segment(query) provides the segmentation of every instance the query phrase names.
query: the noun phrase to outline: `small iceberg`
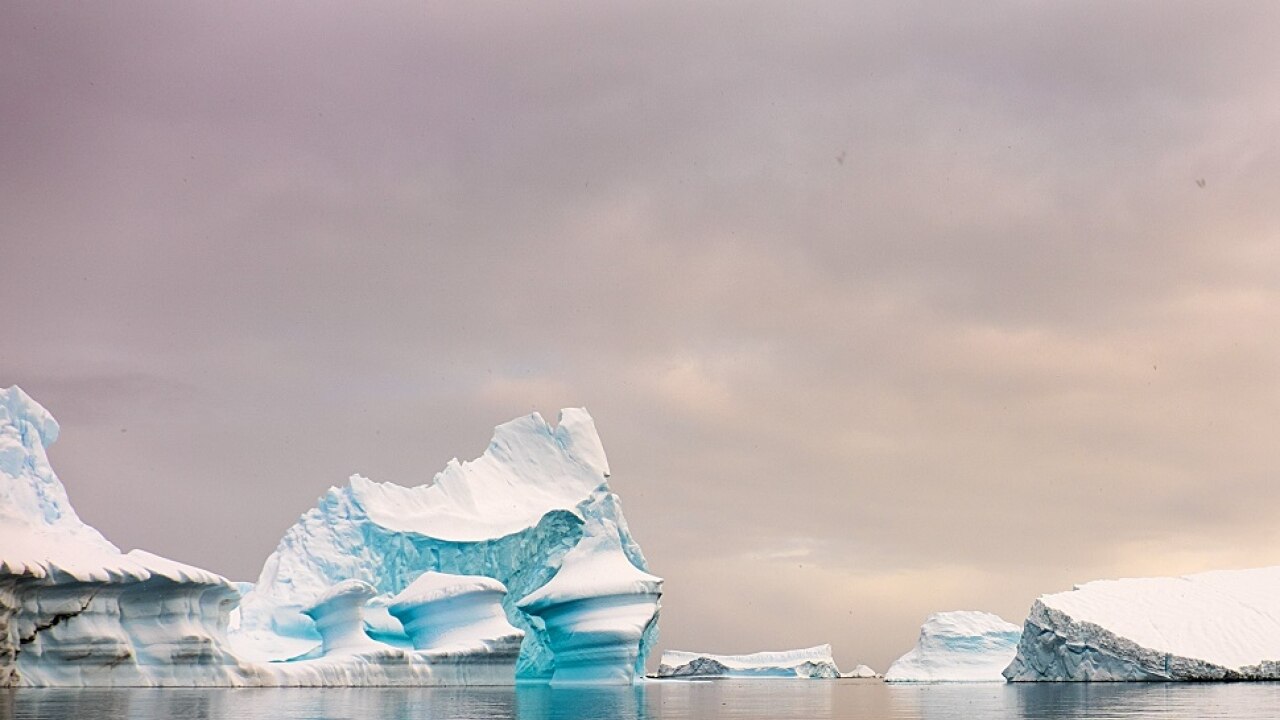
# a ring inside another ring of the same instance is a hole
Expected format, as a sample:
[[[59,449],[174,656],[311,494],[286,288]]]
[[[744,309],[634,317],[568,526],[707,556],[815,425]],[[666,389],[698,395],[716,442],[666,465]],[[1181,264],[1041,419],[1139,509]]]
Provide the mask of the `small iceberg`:
[[[922,626],[916,646],[893,663],[885,673],[886,682],[1004,682],[1002,672],[1014,657],[1022,629],[991,613],[976,611],[954,611],[932,614]]]
[[[719,655],[671,650],[663,653],[656,676],[660,678],[697,678],[716,677],[739,678],[788,678],[829,679],[842,677],[833,657],[831,645],[825,644],[809,648],[785,651],[769,651],[738,655]]]

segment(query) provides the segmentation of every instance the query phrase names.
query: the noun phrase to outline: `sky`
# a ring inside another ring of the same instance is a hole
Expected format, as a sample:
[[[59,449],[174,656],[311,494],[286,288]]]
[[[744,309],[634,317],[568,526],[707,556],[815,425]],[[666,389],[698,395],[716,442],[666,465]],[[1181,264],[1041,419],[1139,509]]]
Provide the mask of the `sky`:
[[[665,587],[660,648],[729,653],[833,643],[838,662],[884,668],[912,645],[923,618],[935,611],[982,608],[1019,623],[1036,596],[1092,579],[1280,564],[1280,43],[1280,5],[1267,2],[1123,2],[543,3],[121,2],[8,2],[0,7],[0,387],[18,383],[59,418],[63,434],[49,454],[80,515],[124,549],[138,547],[251,581],[285,529],[325,491],[354,473],[407,485],[425,483],[451,459],[478,457],[496,424],[524,414],[585,405],[596,418],[631,528]]]

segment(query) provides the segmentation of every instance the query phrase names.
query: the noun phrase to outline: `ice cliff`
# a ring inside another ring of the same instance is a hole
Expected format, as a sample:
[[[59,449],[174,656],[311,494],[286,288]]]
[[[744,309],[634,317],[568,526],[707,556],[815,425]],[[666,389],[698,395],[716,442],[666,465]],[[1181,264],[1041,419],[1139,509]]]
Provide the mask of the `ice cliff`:
[[[429,484],[409,488],[353,476],[347,486],[331,490],[286,533],[242,603],[239,628],[231,635],[234,646],[246,656],[264,660],[284,660],[315,646],[320,639],[313,620],[301,612],[337,582],[359,579],[377,592],[366,615],[366,630],[374,639],[397,647],[413,647],[410,632],[386,605],[426,572],[491,578],[507,589],[500,602],[509,623],[524,633],[517,665],[517,677],[561,683],[587,680],[630,682],[642,668],[655,638],[661,579],[649,574],[642,553],[629,532],[618,499],[608,486],[609,467],[592,419],[583,409],[566,409],[554,428],[535,413],[499,426],[483,456],[470,462],[451,461]]]
[[[884,675],[887,682],[1002,682],[1005,678],[1000,674],[1013,658],[1021,632],[1019,627],[993,614],[979,611],[952,611],[931,615],[922,626],[916,646],[893,663]]]
[[[707,677],[764,678],[800,678],[823,679],[839,678],[841,674],[834,661],[830,644],[803,649],[784,651],[769,651],[740,655],[718,655],[670,650],[663,653],[657,673],[657,677],[672,678]]]
[[[1016,656],[1003,675],[1011,681],[1240,680],[1280,680],[1280,566],[1250,570],[1218,571],[1184,576],[1096,581],[1077,586],[1074,590],[1037,598],[1027,618]]]

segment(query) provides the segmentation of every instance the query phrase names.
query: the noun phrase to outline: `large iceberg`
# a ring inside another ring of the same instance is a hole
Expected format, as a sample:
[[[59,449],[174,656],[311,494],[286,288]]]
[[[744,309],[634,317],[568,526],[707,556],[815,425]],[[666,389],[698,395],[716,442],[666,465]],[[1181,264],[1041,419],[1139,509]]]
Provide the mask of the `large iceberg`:
[[[884,675],[886,682],[1004,682],[1002,672],[1013,658],[1021,633],[1021,628],[991,613],[976,611],[953,611],[932,614],[922,626],[916,646],[892,664]]]
[[[358,579],[376,590],[365,616],[366,631],[376,640],[396,647],[413,647],[409,631],[388,605],[425,572],[492,578],[507,589],[500,602],[511,625],[524,633],[516,669],[518,678],[553,682],[604,681],[631,682],[643,669],[645,659],[656,638],[661,579],[649,574],[643,555],[627,527],[618,498],[609,488],[607,459],[591,417],[582,409],[565,409],[554,428],[536,413],[501,425],[481,458],[464,463],[453,460],[427,485],[404,487],[353,476],[347,486],[333,488],[287,532],[243,601],[232,643],[243,655],[260,660],[287,660],[321,641],[314,621],[302,611],[336,583]]]
[[[1027,618],[1016,656],[1003,675],[1011,681],[1067,681],[1280,680],[1280,566],[1260,569],[1210,572],[1185,576],[1097,581],[1083,584],[1070,591],[1045,595],[1036,600]]]
[[[841,674],[833,658],[831,645],[826,644],[809,648],[785,651],[768,651],[739,655],[719,655],[671,650],[663,652],[656,677],[671,678],[720,677],[751,678],[798,678],[825,679],[840,678]]]
[[[48,461],[45,448],[57,439],[58,425],[47,411],[15,386],[0,392],[0,685],[75,686],[262,686],[512,684],[518,672],[530,679],[632,681],[654,641],[662,580],[649,574],[606,480],[608,469],[594,425],[584,410],[566,410],[554,430],[535,414],[501,426],[483,457],[468,464],[454,462],[430,484],[412,489],[355,478],[347,488],[332,490],[286,534],[255,585],[230,582],[221,576],[138,550],[124,553],[77,517]]]

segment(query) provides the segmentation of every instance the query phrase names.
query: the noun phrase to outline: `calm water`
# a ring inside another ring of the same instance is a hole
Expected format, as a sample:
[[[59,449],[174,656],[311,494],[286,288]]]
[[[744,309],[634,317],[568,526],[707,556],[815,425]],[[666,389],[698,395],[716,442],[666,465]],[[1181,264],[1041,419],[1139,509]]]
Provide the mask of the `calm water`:
[[[101,720],[109,717],[142,720],[192,719],[353,720],[360,718],[395,720],[412,718],[557,720],[616,719],[692,720],[741,719],[759,720],[842,719],[889,720],[924,718],[942,720],[978,718],[1060,719],[1150,718],[1198,720],[1210,718],[1274,719],[1280,716],[1280,684],[1127,684],[957,685],[892,686],[874,681],[776,681],[658,682],[630,688],[569,690],[529,687],[498,689],[202,689],[32,690],[0,691],[0,718]]]

